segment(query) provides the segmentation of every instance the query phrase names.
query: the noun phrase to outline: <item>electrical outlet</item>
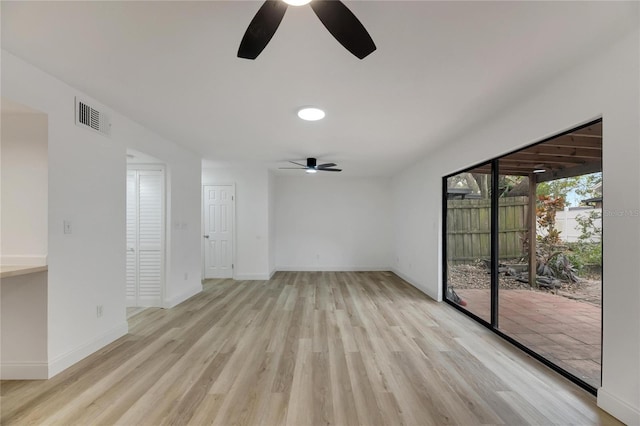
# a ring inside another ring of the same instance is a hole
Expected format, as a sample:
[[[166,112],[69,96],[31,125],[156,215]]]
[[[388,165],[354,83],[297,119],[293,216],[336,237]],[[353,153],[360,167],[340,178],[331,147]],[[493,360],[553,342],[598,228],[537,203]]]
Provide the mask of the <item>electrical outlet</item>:
[[[103,305],[97,305],[96,308],[96,314],[97,318],[99,318],[103,316]]]

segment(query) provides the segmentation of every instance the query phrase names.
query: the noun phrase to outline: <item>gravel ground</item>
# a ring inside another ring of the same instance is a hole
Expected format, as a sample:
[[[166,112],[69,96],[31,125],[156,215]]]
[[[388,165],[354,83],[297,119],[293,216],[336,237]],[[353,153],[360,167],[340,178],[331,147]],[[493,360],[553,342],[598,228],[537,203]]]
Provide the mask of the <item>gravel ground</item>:
[[[448,270],[449,284],[455,289],[489,289],[490,285],[490,276],[487,269],[483,266],[469,265],[455,265]],[[582,277],[578,283],[562,282],[560,287],[557,290],[557,294],[565,297],[598,305],[601,305],[601,280],[596,276],[592,276],[587,279]],[[499,281],[500,285],[500,289],[530,289],[529,284],[516,281],[515,277],[507,276],[501,273]],[[541,292],[556,293],[553,289],[541,288],[532,290]]]

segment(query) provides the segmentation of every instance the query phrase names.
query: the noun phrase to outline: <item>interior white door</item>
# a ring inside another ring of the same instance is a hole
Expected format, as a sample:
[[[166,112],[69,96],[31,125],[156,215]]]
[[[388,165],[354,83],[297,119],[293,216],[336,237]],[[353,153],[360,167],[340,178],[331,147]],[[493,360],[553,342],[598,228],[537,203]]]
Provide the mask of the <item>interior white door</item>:
[[[127,176],[127,306],[161,306],[162,300],[162,293],[164,262],[164,170],[129,170]]]
[[[206,185],[203,192],[204,240],[205,264],[205,278],[233,278],[233,211],[235,194],[233,185]]]

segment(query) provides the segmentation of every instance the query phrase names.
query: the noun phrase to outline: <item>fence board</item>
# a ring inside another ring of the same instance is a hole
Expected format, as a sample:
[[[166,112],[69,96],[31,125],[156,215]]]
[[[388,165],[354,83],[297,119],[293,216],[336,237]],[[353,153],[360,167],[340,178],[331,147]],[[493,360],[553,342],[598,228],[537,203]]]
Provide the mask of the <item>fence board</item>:
[[[447,245],[448,249],[447,258],[451,264],[469,263],[477,260],[490,258],[490,200],[447,200]],[[525,255],[524,248],[522,243],[527,231],[527,222],[528,196],[503,198],[499,199],[499,209],[498,213],[499,221],[499,255],[502,260],[519,258]]]

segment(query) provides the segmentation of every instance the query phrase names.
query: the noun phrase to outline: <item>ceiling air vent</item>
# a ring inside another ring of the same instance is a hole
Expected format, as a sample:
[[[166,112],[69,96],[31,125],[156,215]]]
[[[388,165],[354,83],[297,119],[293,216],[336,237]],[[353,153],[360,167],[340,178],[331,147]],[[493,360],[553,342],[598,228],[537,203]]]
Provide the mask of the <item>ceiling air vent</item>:
[[[84,101],[76,97],[75,102],[76,106],[75,110],[76,124],[82,127],[87,127],[106,136],[110,136],[111,130],[111,125],[109,117],[106,113],[100,111],[94,108]]]

